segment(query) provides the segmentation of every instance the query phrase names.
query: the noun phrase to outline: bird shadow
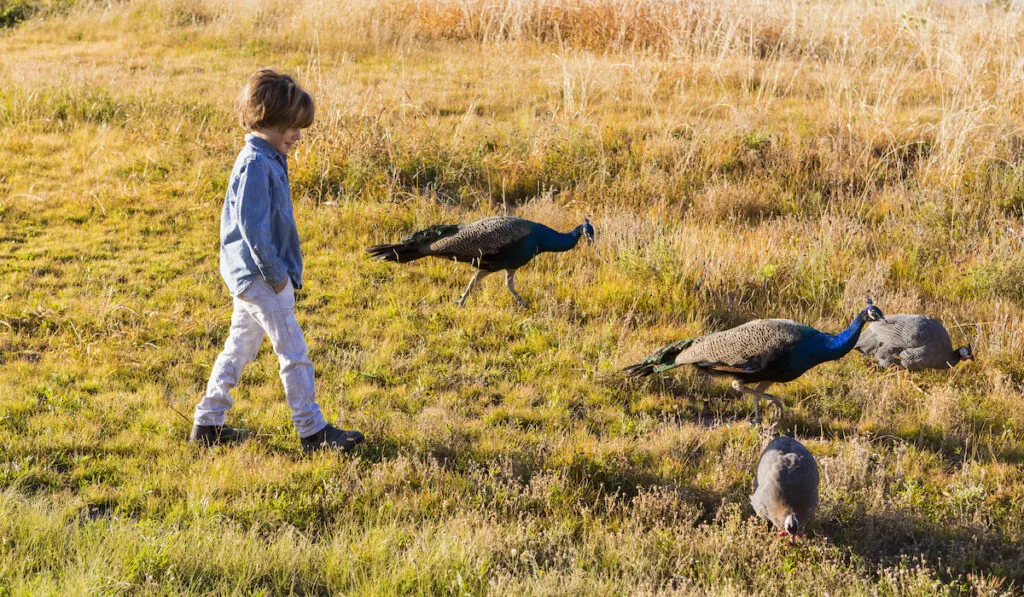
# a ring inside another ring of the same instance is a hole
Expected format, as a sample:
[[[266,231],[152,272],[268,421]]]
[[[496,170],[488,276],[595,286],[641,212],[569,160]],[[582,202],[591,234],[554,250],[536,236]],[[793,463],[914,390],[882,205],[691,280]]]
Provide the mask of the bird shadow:
[[[678,379],[670,374],[643,379],[631,379],[622,374],[606,375],[601,381],[619,398],[618,403],[628,415],[642,413],[670,423],[680,425],[691,425],[711,429],[746,422],[756,426],[777,428],[780,422],[773,407],[763,399],[760,403],[760,412],[764,420],[760,423],[755,422],[752,400],[749,396],[740,395],[723,381],[698,376],[694,379]],[[639,398],[649,394],[658,394],[672,398],[652,408],[637,408]]]
[[[1014,444],[1004,444],[993,441],[975,441],[972,446],[965,446],[960,437],[923,423],[913,427],[879,424],[872,425],[870,429],[861,429],[856,422],[820,418],[801,411],[787,409],[786,413],[778,428],[779,433],[799,437],[815,437],[825,440],[847,440],[854,437],[865,439],[875,446],[892,448],[910,446],[932,453],[950,466],[961,466],[966,460],[994,461],[1014,465],[1024,464],[1024,449]]]
[[[773,435],[789,435],[795,437],[817,437],[823,440],[846,440],[853,437],[866,439],[875,445],[892,447],[909,445],[931,452],[951,466],[958,466],[969,460],[995,461],[1015,465],[1024,464],[1024,448],[1017,443],[1000,441],[997,437],[969,437],[922,422],[911,426],[875,422],[866,427],[857,419],[821,416],[805,408],[786,406],[780,420],[769,404],[762,402],[761,409],[765,426],[774,426]],[[644,379],[631,379],[619,372],[600,377],[600,382],[610,390],[627,414],[636,414],[642,397],[652,394],[660,394],[673,397],[676,401],[663,401],[653,408],[642,409],[644,413],[676,424],[687,424],[713,428],[746,420],[754,423],[750,397],[741,396],[720,382],[702,378],[688,379],[670,375],[662,375]],[[976,414],[972,425],[979,429],[1000,429],[1004,422],[994,414],[983,417]],[[786,394],[776,394],[784,400]]]
[[[820,520],[815,531],[869,564],[868,568],[881,575],[886,567],[905,565],[907,561],[927,562],[944,582],[966,581],[971,577],[983,577],[1005,585],[1003,590],[1020,589],[1024,584],[1024,544],[1010,538],[997,527],[971,524],[931,521],[911,510],[895,509],[877,513],[867,512],[860,509],[837,518]]]

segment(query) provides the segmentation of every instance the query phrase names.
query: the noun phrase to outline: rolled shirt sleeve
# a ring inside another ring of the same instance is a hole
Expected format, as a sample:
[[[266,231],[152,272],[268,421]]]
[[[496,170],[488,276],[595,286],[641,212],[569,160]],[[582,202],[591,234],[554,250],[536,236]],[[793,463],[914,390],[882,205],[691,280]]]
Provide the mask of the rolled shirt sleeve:
[[[255,263],[265,280],[272,286],[276,286],[288,280],[287,267],[279,256],[277,248],[274,243],[271,229],[272,207],[270,184],[270,174],[260,160],[249,160],[239,172],[237,211],[236,215],[242,238],[249,249]]]

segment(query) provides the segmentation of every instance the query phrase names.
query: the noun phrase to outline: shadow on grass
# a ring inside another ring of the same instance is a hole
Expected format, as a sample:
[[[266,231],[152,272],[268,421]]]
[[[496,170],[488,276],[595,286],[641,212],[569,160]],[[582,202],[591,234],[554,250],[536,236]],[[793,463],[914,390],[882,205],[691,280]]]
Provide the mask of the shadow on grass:
[[[824,520],[818,523],[818,531],[866,562],[875,573],[885,567],[899,565],[902,561],[921,559],[933,566],[944,582],[967,581],[967,575],[981,575],[1005,579],[1002,589],[1019,591],[1024,584],[1024,543],[1013,540],[997,528],[947,523],[939,524],[924,519],[908,511],[893,511],[878,514],[859,512],[852,516],[853,524]],[[971,593],[970,589],[965,585],[963,593]]]
[[[622,406],[628,415],[641,412],[655,416],[673,417],[680,422],[691,422],[700,424],[703,419],[709,416],[708,410],[720,411],[722,406],[727,405],[738,410],[738,417],[752,416],[752,398],[741,395],[730,387],[727,381],[714,379],[700,374],[691,379],[671,373],[657,374],[644,378],[631,378],[619,371],[600,377],[600,383],[612,392],[613,401]],[[690,407],[683,409],[652,409],[638,410],[634,404],[650,393],[670,396],[672,405],[680,405]],[[688,412],[690,419],[684,418]]]
[[[855,436],[863,437],[876,446],[894,447],[903,445],[934,453],[951,466],[960,466],[967,460],[993,461],[1017,465],[1024,463],[1024,449],[1017,445],[998,445],[991,436],[974,439],[972,449],[967,449],[960,437],[931,426],[920,424],[912,428],[905,428],[888,425],[874,426],[867,432],[860,429],[853,423],[840,421],[829,421],[794,411],[787,410],[783,420],[778,429],[778,433],[799,437],[818,437],[829,440],[843,440]]]

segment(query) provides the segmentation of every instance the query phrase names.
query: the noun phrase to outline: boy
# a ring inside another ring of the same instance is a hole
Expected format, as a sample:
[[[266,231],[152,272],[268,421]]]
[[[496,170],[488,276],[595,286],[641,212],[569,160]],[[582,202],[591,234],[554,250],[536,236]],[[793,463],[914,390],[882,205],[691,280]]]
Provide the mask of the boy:
[[[266,68],[252,74],[235,105],[240,124],[250,132],[233,168],[221,218],[220,272],[232,296],[234,309],[228,338],[213,367],[204,397],[196,407],[189,442],[205,445],[225,444],[242,441],[251,433],[224,425],[226,411],[234,404],[228,391],[236,385],[244,366],[254,359],[265,334],[269,336],[280,363],[280,375],[304,453],[327,447],[346,452],[364,440],[361,432],[339,430],[326,422],[315,399],[314,372],[304,337],[295,316],[294,289],[302,287],[302,257],[291,201],[287,165],[288,152],[314,120],[315,106],[311,96],[289,77]]]

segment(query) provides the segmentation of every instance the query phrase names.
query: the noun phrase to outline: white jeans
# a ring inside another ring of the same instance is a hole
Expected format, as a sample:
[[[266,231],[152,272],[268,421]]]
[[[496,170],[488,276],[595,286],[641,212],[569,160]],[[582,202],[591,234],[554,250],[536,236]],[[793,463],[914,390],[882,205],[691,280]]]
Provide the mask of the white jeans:
[[[295,303],[294,290],[290,281],[282,292],[276,293],[264,280],[256,280],[240,295],[233,300],[233,313],[228,337],[223,350],[215,361],[204,397],[196,407],[194,417],[195,425],[224,425],[226,412],[234,405],[229,392],[238,382],[244,367],[255,358],[265,334],[269,336],[280,365],[280,375],[288,404],[292,411],[292,421],[300,437],[308,437],[322,430],[327,424],[315,399],[314,371],[303,334],[295,316]]]

